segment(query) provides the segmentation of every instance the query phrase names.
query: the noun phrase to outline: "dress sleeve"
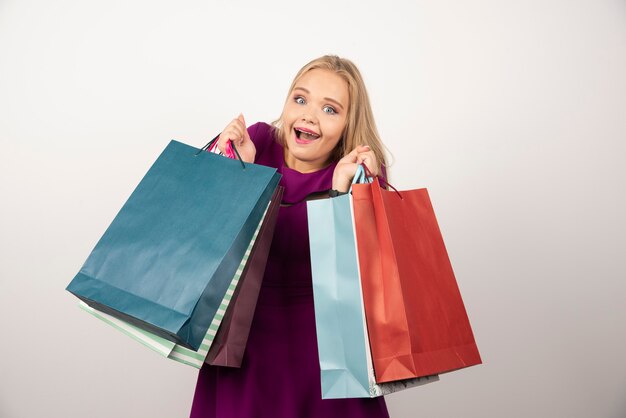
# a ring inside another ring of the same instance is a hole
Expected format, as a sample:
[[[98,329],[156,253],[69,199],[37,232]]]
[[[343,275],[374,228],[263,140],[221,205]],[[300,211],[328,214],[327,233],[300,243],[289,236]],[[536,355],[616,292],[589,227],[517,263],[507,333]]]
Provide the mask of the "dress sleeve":
[[[251,139],[255,146],[256,150],[256,160],[269,148],[269,144],[274,140],[273,133],[273,127],[266,123],[262,122],[258,122],[249,126],[247,129]]]

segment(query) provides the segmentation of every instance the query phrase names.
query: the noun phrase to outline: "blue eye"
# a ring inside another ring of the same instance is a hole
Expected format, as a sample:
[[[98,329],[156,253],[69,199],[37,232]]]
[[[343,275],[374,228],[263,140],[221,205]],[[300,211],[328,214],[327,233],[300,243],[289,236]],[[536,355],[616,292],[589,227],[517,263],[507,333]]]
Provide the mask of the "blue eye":
[[[324,112],[332,115],[337,113],[335,109],[333,107],[329,106],[325,106],[323,109]]]
[[[305,99],[301,96],[296,96],[294,99],[295,102],[299,104],[304,104],[306,103]]]

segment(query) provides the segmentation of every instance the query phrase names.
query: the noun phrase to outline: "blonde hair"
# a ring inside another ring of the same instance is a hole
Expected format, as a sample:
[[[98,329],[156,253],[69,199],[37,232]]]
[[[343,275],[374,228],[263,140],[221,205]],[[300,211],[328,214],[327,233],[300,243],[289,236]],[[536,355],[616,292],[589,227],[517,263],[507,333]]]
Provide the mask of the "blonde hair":
[[[382,166],[386,166],[384,147],[377,130],[365,84],[357,67],[350,60],[333,55],[326,55],[310,61],[298,71],[289,89],[288,100],[297,82],[308,72],[315,69],[329,70],[338,75],[347,82],[349,94],[349,103],[346,124],[341,139],[331,157],[332,162],[337,161],[349,153],[358,145],[368,145],[375,155],[378,161]],[[281,115],[274,123],[276,140],[284,146],[285,142],[285,134]]]

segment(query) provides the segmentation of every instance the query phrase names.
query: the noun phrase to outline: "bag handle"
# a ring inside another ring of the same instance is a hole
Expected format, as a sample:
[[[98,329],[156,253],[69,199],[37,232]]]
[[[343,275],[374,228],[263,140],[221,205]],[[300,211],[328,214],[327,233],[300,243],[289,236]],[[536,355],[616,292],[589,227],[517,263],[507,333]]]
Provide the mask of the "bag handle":
[[[198,150],[195,155],[199,155],[201,152],[205,151],[209,151],[209,152],[213,149],[214,145],[221,134],[222,133],[220,133],[208,142],[208,143]]]
[[[233,141],[229,139],[227,142],[227,158],[235,159],[234,155],[230,152],[232,148],[232,150],[241,164],[243,169],[246,169],[245,164],[242,159]],[[211,140],[204,146],[194,155],[198,156],[201,152],[206,151],[211,152],[217,145],[217,141],[221,134],[221,132]]]
[[[352,181],[352,185],[357,184],[367,183],[371,183],[372,182],[372,178],[366,176],[366,173],[364,165],[357,165],[357,170],[354,176]]]
[[[349,189],[347,193],[350,194],[352,193],[352,188],[354,184],[358,184],[371,183],[373,180],[371,176],[367,176],[365,171],[364,166],[359,164],[356,171]]]
[[[403,201],[403,198],[400,192],[384,178],[376,176],[380,183],[381,181],[385,187],[388,187],[394,190]],[[368,167],[363,163],[362,162],[359,166],[360,169],[362,166],[362,170],[370,179],[374,177]],[[359,172],[358,168],[357,170],[357,174]],[[355,173],[355,177],[356,179],[356,175]]]

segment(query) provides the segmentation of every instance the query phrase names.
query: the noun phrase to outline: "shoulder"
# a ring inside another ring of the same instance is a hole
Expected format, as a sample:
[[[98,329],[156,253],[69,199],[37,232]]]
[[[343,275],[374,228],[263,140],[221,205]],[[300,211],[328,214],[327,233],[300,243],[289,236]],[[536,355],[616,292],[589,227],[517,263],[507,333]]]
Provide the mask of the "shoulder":
[[[256,148],[256,154],[255,163],[275,167],[279,167],[280,164],[283,158],[283,150],[281,145],[276,142],[275,137],[275,128],[270,124],[263,122],[257,122],[247,128],[250,137]]]
[[[251,139],[257,148],[257,149],[265,147],[269,143],[274,141],[274,127],[264,122],[258,122],[249,126],[247,129]]]

